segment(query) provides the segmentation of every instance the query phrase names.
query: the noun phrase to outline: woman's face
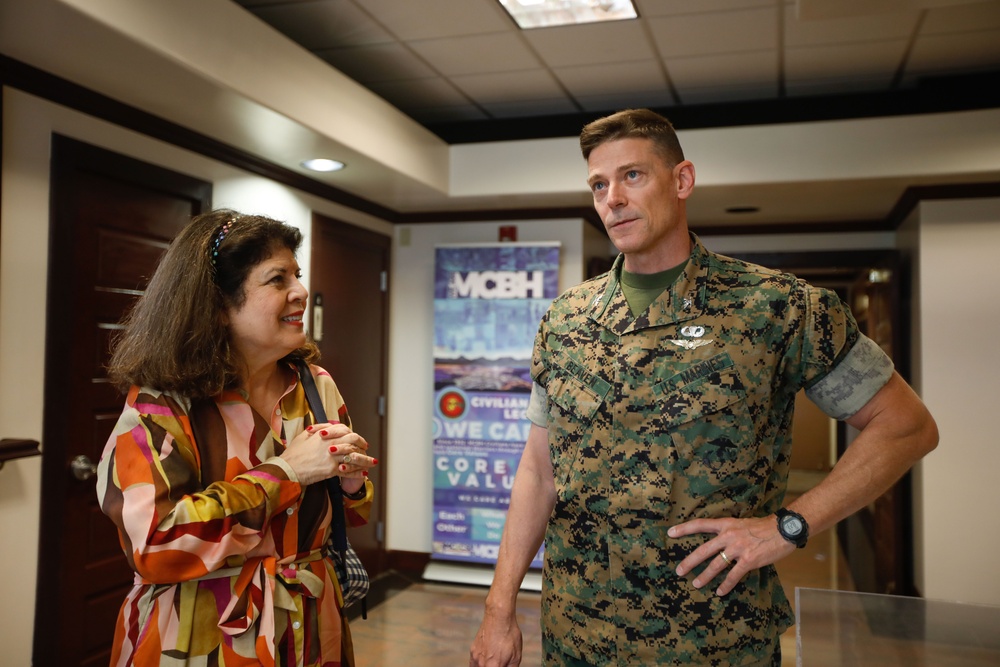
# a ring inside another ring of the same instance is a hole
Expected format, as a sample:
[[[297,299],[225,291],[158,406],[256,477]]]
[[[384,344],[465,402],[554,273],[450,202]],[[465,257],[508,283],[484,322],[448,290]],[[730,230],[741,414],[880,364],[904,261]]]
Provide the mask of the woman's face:
[[[260,367],[277,361],[306,342],[303,321],[308,292],[299,280],[300,270],[292,250],[281,248],[250,271],[243,286],[246,298],[242,306],[238,308],[231,307],[226,309],[226,318],[232,343],[247,363],[251,372]]]

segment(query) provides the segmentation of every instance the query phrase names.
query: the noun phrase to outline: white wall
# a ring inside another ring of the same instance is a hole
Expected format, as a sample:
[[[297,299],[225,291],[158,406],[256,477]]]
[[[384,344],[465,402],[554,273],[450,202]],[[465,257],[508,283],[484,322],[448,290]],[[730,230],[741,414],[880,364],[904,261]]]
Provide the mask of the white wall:
[[[997,472],[1000,468],[1000,443],[995,417],[1000,405],[995,388],[1000,372],[1000,273],[996,270],[1000,236],[1000,198],[922,202],[916,217],[907,222],[907,233],[920,244],[916,271],[917,303],[914,330],[920,332],[919,346],[915,348],[914,370],[918,372],[920,393],[937,421],[941,436],[939,447],[922,462],[915,492],[921,510],[916,528],[917,586],[926,598],[1000,605],[1000,576],[996,575],[996,554],[1000,552],[1000,515],[997,511]]]
[[[308,237],[312,210],[390,235],[390,224],[117,127],[14,90],[3,89],[3,167],[0,208],[0,436],[42,440],[46,283],[48,270],[49,184],[50,136],[54,132],[213,182],[215,206],[227,206],[246,212],[265,213],[303,229]],[[0,566],[11,574],[0,579],[0,644],[5,647],[4,665],[29,665],[31,660],[39,531],[41,456],[9,461],[0,472]],[[308,285],[308,239],[299,256]]]
[[[387,549],[427,553],[432,552],[433,487],[432,483],[433,347],[433,296],[435,249],[438,244],[494,242],[498,240],[498,228],[510,222],[483,222],[409,225],[397,228],[393,245],[392,284],[390,290],[390,319],[392,330],[390,338],[389,364],[387,484]],[[580,282],[584,275],[584,243],[586,222],[581,219],[517,221],[519,242],[556,241],[560,243],[560,292]]]

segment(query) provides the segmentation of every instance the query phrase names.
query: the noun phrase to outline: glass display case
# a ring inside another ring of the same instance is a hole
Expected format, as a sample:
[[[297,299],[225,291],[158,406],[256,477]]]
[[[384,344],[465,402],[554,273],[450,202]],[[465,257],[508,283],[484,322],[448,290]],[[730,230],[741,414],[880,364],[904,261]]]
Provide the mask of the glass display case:
[[[912,597],[804,588],[795,591],[797,632],[797,665],[806,667],[845,666],[912,667],[972,667],[1000,665],[1000,606],[930,600]]]

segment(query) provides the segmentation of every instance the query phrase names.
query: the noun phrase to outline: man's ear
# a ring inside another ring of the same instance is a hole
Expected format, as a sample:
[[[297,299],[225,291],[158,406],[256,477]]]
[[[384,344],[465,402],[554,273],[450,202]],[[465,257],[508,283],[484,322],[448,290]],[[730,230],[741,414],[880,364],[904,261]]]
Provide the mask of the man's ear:
[[[693,163],[688,160],[684,160],[676,165],[673,170],[675,180],[677,188],[677,195],[679,199],[686,199],[692,194],[695,184],[695,169]]]

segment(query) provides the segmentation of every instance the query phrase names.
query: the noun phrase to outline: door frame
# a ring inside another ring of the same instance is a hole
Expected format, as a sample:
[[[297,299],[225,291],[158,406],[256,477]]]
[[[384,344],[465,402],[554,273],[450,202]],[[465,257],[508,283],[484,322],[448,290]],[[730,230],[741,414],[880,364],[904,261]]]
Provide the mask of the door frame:
[[[387,526],[387,491],[389,484],[389,474],[385,461],[389,460],[388,421],[389,333],[390,329],[389,289],[392,258],[392,237],[344,221],[322,213],[313,212],[310,233],[311,242],[310,257],[311,266],[315,267],[324,260],[319,241],[322,235],[322,229],[347,239],[353,243],[375,249],[382,254],[384,279],[381,286],[381,311],[382,327],[379,353],[382,361],[379,382],[382,408],[379,415],[378,442],[376,447],[380,461],[379,468],[380,482],[374,490],[373,513],[369,520],[369,526],[375,521],[375,550],[365,549],[359,544],[354,544],[372,578],[390,570],[390,566],[386,544]],[[316,282],[317,272],[313,268],[310,278],[310,300],[308,308],[308,321],[313,323],[316,312],[316,295],[333,292]],[[334,377],[343,392],[349,396],[351,389],[334,372]],[[351,401],[347,400],[348,409],[354,414]],[[328,303],[325,307],[329,313],[332,304]],[[367,438],[371,438],[371,433],[362,433]],[[320,365],[324,365],[324,359],[320,359]],[[327,365],[327,370],[334,371]]]

